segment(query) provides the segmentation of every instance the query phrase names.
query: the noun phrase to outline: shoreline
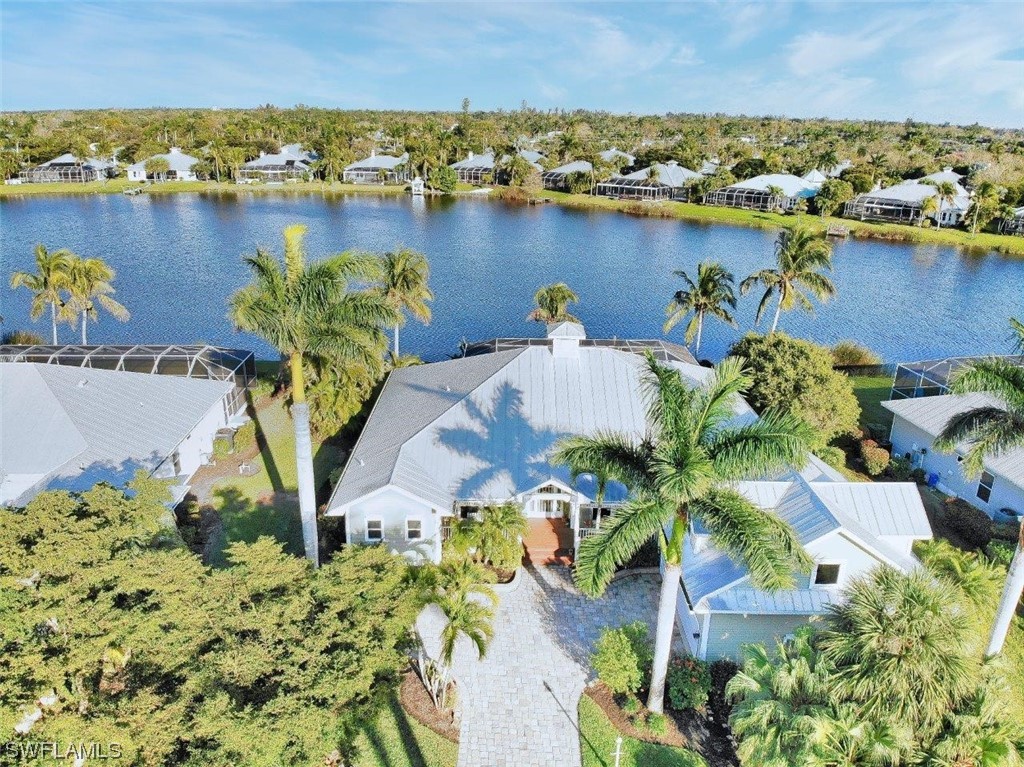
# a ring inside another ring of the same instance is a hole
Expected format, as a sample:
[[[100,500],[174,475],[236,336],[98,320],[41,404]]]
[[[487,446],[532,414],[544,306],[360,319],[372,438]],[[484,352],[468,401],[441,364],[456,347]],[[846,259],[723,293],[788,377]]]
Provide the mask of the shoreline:
[[[836,217],[822,217],[812,214],[791,215],[671,201],[641,202],[545,190],[536,197],[574,210],[599,210],[643,217],[674,219],[696,224],[711,225],[720,224],[765,229],[792,228],[798,221],[823,234],[831,225],[848,229],[850,238],[904,244],[941,245],[959,248],[972,255],[983,255],[994,252],[1008,258],[1024,260],[1024,237],[980,232],[974,236],[964,230],[924,228],[895,224],[875,223]],[[372,195],[391,197],[407,194],[404,185],[366,185],[314,182],[274,185],[259,184],[241,185],[232,182],[168,181],[145,186],[142,194],[161,195],[194,193],[224,195],[318,194],[327,196],[354,195]],[[13,185],[0,185],[0,201],[22,199],[39,196],[75,196],[121,194],[125,189],[138,188],[140,183],[119,179],[79,184],[52,183]],[[486,192],[460,185],[452,197],[488,196]]]

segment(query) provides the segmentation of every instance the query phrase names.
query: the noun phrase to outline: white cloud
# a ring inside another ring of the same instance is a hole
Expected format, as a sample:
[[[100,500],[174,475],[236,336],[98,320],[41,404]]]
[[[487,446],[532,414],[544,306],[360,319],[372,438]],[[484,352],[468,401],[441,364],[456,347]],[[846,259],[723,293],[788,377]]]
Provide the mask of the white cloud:
[[[811,76],[831,71],[861,60],[876,53],[888,42],[889,34],[878,31],[866,34],[860,33],[841,35],[824,33],[815,31],[801,36],[787,46],[789,53],[787,61],[790,71],[799,76]]]
[[[698,66],[704,62],[698,55],[695,47],[691,45],[682,45],[676,51],[670,60],[670,63],[679,66]]]

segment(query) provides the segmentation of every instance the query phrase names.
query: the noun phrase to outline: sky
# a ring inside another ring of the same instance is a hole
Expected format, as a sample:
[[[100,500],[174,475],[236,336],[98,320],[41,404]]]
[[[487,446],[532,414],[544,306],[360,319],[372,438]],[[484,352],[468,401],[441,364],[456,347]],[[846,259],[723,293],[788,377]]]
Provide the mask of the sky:
[[[228,2],[28,2],[0,1],[0,105],[5,110],[135,107],[249,107],[263,104],[382,109],[457,110],[466,96],[474,109],[518,108],[524,101],[536,108],[589,108],[621,113],[709,112],[800,117],[865,118],[1024,127],[1024,0],[1004,2],[690,2],[686,3],[540,2]]]

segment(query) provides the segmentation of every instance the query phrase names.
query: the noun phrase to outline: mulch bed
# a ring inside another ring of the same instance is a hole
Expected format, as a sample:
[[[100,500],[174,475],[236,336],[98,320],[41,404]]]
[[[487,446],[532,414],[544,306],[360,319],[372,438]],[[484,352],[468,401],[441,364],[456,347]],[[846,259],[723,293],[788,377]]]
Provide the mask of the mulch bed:
[[[428,692],[415,671],[409,670],[404,673],[399,691],[399,698],[402,708],[419,723],[444,738],[455,743],[459,743],[459,729],[453,720],[452,712],[443,712],[436,708]]]
[[[700,712],[691,710],[682,712],[666,710],[667,730],[664,736],[658,736],[645,729],[637,729],[630,720],[629,715],[621,709],[614,695],[605,685],[599,683],[586,689],[584,693],[600,707],[618,731],[627,736],[646,742],[690,749],[699,753],[714,767],[739,764],[726,728],[706,719]]]
[[[497,579],[496,584],[506,584],[511,582],[515,578],[516,570],[504,570],[485,563],[483,566],[495,575]]]

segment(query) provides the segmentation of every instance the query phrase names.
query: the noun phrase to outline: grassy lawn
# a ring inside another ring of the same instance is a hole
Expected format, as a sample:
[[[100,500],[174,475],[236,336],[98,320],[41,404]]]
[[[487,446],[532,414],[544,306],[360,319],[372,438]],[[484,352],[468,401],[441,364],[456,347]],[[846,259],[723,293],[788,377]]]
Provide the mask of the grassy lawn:
[[[359,754],[352,767],[455,767],[459,745],[450,742],[417,722],[402,709],[396,698],[392,698],[375,723],[360,734],[356,742]]]
[[[893,417],[892,413],[882,407],[880,403],[891,398],[892,376],[850,376],[855,395],[861,408],[861,428],[871,425],[883,426],[886,432],[891,428]]]
[[[271,535],[286,544],[287,550],[297,555],[304,553],[297,495],[297,476],[294,433],[292,422],[282,400],[265,398],[258,406],[256,419],[259,454],[251,463],[258,470],[251,476],[227,476],[215,482],[211,489],[211,503],[221,516],[222,528],[218,537],[211,545],[210,562],[216,564],[223,563],[222,551],[234,541],[250,542],[262,535]],[[322,481],[340,461],[338,450],[332,446],[314,443],[314,471],[318,481]]]
[[[586,695],[582,695],[579,705],[579,724],[583,767],[613,767],[618,732],[598,705]],[[623,737],[621,767],[707,767],[706,761],[699,755],[686,749],[676,748],[648,743],[627,737]]]

